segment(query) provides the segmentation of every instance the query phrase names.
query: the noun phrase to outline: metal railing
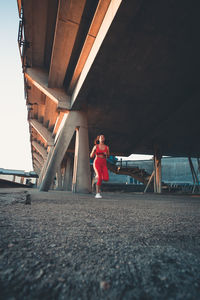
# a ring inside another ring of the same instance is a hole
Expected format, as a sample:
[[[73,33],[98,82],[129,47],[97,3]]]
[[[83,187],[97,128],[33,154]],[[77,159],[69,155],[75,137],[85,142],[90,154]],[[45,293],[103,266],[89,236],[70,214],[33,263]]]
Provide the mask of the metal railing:
[[[23,72],[26,67],[26,63],[25,58],[26,49],[30,47],[30,43],[25,39],[24,26],[24,22],[23,9],[23,5],[21,8],[20,17],[18,33],[18,45],[21,59],[22,63],[22,66]]]
[[[26,67],[27,69],[26,56],[26,49],[30,47],[30,43],[26,40],[25,36],[24,27],[24,19],[23,10],[23,6],[21,6],[21,10],[19,16],[20,20],[19,21],[18,38],[17,40],[22,64],[22,69],[24,74]],[[31,87],[29,87],[26,79],[24,75],[24,96],[26,100],[26,105],[28,102],[28,89]],[[28,120],[29,118],[29,112],[28,114]]]

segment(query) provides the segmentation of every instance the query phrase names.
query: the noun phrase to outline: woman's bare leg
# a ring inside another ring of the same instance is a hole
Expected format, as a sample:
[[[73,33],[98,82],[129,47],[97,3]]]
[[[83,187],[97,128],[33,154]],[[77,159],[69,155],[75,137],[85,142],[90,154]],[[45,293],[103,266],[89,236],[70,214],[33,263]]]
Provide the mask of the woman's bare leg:
[[[96,184],[96,193],[100,193],[100,186]]]
[[[93,168],[95,173],[95,179],[98,179],[98,172],[95,166],[95,164],[93,164]]]

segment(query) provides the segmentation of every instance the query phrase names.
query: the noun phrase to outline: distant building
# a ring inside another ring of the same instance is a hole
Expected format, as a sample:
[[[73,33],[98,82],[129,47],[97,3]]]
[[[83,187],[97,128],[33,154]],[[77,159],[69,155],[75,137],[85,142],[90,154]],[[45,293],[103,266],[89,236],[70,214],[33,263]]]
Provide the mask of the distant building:
[[[188,158],[184,157],[165,157],[163,158],[162,159],[162,181],[169,184],[193,184],[193,181],[189,163]],[[153,160],[139,160],[137,161],[130,160],[126,161],[122,161],[122,165],[124,166],[133,167],[137,167],[141,169],[145,169],[149,174],[151,174],[153,170]],[[110,172],[110,183],[138,184],[142,184],[130,176],[122,175],[117,175],[113,173]],[[198,175],[198,164],[197,159],[193,158],[192,160],[195,170]],[[120,160],[116,163],[120,165]]]

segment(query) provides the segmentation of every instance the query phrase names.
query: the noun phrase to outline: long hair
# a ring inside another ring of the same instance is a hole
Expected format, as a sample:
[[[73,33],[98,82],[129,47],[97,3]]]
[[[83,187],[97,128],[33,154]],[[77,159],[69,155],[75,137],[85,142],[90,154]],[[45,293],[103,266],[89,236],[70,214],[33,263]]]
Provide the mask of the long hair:
[[[99,135],[95,138],[94,143],[95,145],[99,144],[99,141],[100,135]]]
[[[99,140],[100,136],[103,135],[105,139],[105,136],[103,134],[101,134],[99,135],[98,135],[94,141],[95,146],[96,145],[99,144]],[[105,144],[105,141],[104,142]]]

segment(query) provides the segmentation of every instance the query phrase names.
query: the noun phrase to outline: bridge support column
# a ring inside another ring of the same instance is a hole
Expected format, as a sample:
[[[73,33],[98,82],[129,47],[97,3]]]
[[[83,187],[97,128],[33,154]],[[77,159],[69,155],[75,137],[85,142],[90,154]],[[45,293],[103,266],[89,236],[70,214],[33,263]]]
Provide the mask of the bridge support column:
[[[89,148],[88,133],[88,129],[85,123],[85,126],[77,127],[76,130],[76,141],[75,145],[74,164],[73,175],[72,186],[72,190],[73,192],[77,192],[86,193],[91,192],[91,177],[89,159]]]
[[[72,183],[73,167],[73,160],[71,156],[71,154],[69,154],[67,160],[65,171],[63,183],[63,190],[70,191],[72,191]]]
[[[58,190],[62,190],[62,178],[61,167],[59,166],[56,173],[57,177],[56,175],[57,183],[57,188],[56,189]]]
[[[162,155],[160,153],[156,152],[156,154],[154,156],[154,192],[157,193],[162,193],[162,176],[161,161]]]
[[[43,178],[48,166],[49,161],[51,157],[54,147],[55,146],[51,145],[50,144],[49,149],[48,155],[43,165],[43,167],[40,173],[38,180],[37,186],[40,186],[42,182]]]
[[[45,172],[47,162],[47,158],[44,163],[43,167],[39,175],[39,177],[37,183],[37,187],[39,187],[42,181],[44,172]]]
[[[55,176],[58,167],[60,166],[64,156],[68,148],[75,131],[78,132],[78,136],[76,135],[76,159],[74,165],[74,172],[77,172],[73,176],[73,191],[78,192],[91,192],[90,172],[89,159],[88,131],[87,122],[87,117],[84,112],[74,111],[70,111],[68,114],[64,125],[57,140],[50,159],[42,182],[40,188],[41,191],[48,191]]]
[[[197,192],[198,191],[200,190],[199,185],[199,181],[198,174],[195,170],[191,157],[188,157],[188,159],[189,163],[192,176],[193,180],[193,185],[192,194],[194,193],[196,188],[197,188]],[[198,170],[199,168],[199,159],[197,158]]]
[[[41,186],[40,185],[42,181],[44,172],[46,167],[47,161],[46,159],[43,166],[43,167],[39,175],[39,177],[37,182],[37,186]]]
[[[35,185],[37,188],[38,184],[38,178],[36,178]]]

